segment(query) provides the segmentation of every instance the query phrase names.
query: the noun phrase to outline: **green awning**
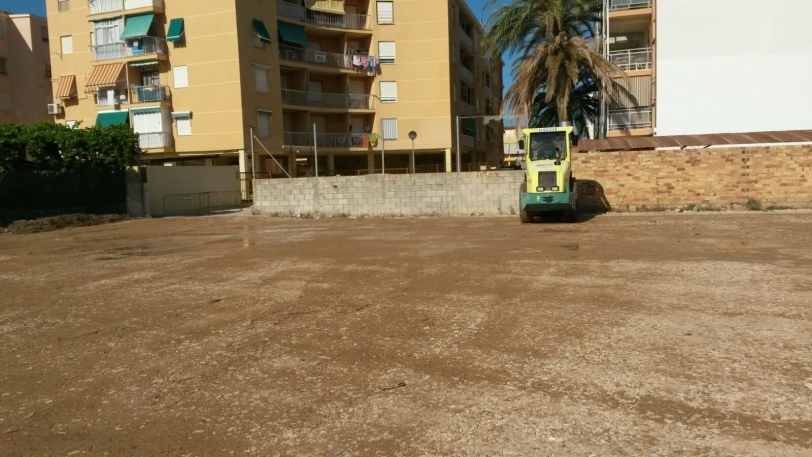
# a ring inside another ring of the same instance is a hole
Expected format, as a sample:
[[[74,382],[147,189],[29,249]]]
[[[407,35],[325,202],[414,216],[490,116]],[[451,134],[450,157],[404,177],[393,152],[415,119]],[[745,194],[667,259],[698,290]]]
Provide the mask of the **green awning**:
[[[470,136],[476,135],[477,130],[476,121],[473,119],[462,119],[462,131]]]
[[[191,112],[189,111],[179,111],[181,112],[176,111],[176,112],[171,113],[171,117],[174,118],[190,118],[191,116]]]
[[[122,40],[148,36],[148,32],[154,19],[154,13],[148,13],[140,15],[132,16],[127,18],[125,27],[121,37]]]
[[[98,113],[97,118],[96,125],[98,126],[105,127],[113,125],[126,124],[128,120],[128,111],[118,111],[116,112]]]
[[[304,26],[292,24],[278,20],[278,30],[281,40],[287,43],[296,44],[307,46],[309,43]]]
[[[156,65],[160,62],[157,60],[145,60],[147,61],[142,61],[130,62],[130,67],[138,67],[145,66]]]
[[[167,42],[180,42],[185,32],[184,23],[184,18],[178,18],[176,19],[171,19],[167,36]]]
[[[145,108],[132,108],[130,111],[134,114],[146,114],[157,113],[161,111],[160,107],[149,107]]]
[[[253,22],[253,31],[260,39],[262,41],[269,44],[271,43],[271,39],[266,27],[263,21],[254,19]]]

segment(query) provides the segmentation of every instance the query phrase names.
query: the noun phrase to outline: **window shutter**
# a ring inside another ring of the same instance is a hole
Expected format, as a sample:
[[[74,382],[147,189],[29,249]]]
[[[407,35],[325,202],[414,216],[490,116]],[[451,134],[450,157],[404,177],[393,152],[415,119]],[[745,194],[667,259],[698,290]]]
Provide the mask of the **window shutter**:
[[[397,119],[381,119],[382,127],[382,136],[384,140],[397,140],[398,136],[397,133],[397,128],[398,124]]]
[[[382,102],[397,102],[397,82],[380,82],[380,98]]]
[[[254,71],[255,79],[256,91],[262,93],[269,93],[268,76],[268,71],[267,67],[262,66],[254,64]]]
[[[64,36],[62,37],[61,38],[61,51],[63,55],[73,54],[73,43],[72,36]]]
[[[178,136],[188,136],[192,135],[191,126],[191,118],[177,118],[177,126]]]
[[[452,44],[452,60],[455,65],[457,62],[457,49],[455,44]]]
[[[379,1],[377,4],[377,18],[379,24],[394,24],[393,2],[389,2]]]
[[[271,116],[269,112],[259,111],[258,114],[258,131],[257,136],[260,138],[270,138],[270,121]]]
[[[395,42],[379,42],[378,59],[381,63],[394,64],[396,61],[396,49]]]
[[[173,68],[174,82],[174,88],[184,88],[188,87],[188,72],[186,66],[179,66]]]

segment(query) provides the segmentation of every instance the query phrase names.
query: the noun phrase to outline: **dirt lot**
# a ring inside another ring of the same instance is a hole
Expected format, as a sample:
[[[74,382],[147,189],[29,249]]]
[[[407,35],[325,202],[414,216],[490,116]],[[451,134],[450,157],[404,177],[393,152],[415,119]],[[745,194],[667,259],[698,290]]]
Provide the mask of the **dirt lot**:
[[[732,214],[602,216],[579,224],[518,224],[518,218],[465,219],[285,220],[239,216],[145,220],[35,234],[0,236],[0,453],[4,455],[157,455],[180,456],[251,455],[711,455],[812,456],[812,213]]]

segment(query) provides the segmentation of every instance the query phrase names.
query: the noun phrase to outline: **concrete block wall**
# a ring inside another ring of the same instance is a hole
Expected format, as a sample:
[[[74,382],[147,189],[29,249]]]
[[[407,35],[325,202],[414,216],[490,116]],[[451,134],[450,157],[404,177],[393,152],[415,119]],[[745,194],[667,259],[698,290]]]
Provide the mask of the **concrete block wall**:
[[[641,210],[657,208],[678,208],[690,205],[724,207],[743,205],[751,198],[766,206],[812,207],[812,146],[775,146],[771,147],[719,148],[683,150],[658,150],[576,154],[573,158],[573,171],[579,183],[579,203],[582,208],[600,210]],[[260,213],[285,216],[306,214],[332,216],[509,215],[518,213],[518,189],[524,178],[524,171],[490,171],[486,172],[386,175],[256,180],[254,209]]]
[[[256,180],[254,209],[261,214],[282,215],[298,215],[303,214],[336,216],[340,215],[357,216],[486,215],[499,215],[518,214],[518,189],[525,176],[522,171],[492,171],[465,173],[440,173],[409,175],[384,175]]]

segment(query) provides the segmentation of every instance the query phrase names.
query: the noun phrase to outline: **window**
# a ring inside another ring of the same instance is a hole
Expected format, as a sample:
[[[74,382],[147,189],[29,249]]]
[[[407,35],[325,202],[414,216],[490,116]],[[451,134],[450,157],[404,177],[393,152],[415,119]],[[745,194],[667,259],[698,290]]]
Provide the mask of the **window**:
[[[397,82],[380,82],[380,96],[381,102],[387,102],[391,103],[393,102],[397,102]]]
[[[260,138],[270,138],[270,126],[272,111],[258,110],[258,123],[257,136]]]
[[[455,44],[452,44],[452,50],[451,52],[452,56],[452,60],[455,65],[457,62],[457,49]]]
[[[73,43],[72,36],[63,36],[60,38],[61,44],[61,51],[62,55],[66,55],[73,54]]]
[[[4,27],[4,23],[1,18],[0,21],[0,39],[5,38]]]
[[[0,74],[7,74],[7,70],[6,65],[7,61],[6,58],[2,57],[0,57]]]
[[[177,127],[177,136],[188,136],[192,135],[191,124],[191,116],[180,116],[176,117]]]
[[[184,88],[189,87],[188,78],[188,72],[186,66],[179,66],[177,67],[173,67],[174,83],[174,88]]]
[[[47,78],[51,78],[52,76],[52,70],[51,65],[49,62],[45,62],[47,63],[44,63],[44,76]]]
[[[453,83],[452,86],[453,100],[456,101],[457,101],[458,98],[457,87],[456,83]]]
[[[394,64],[396,61],[396,53],[395,42],[379,42],[379,53],[378,51],[379,62],[385,64]]]
[[[384,140],[397,140],[398,137],[397,132],[398,123],[397,119],[394,118],[390,119],[381,119],[382,129],[382,136]]]
[[[41,26],[41,38],[42,42],[49,42],[49,39],[48,30],[47,26]]]
[[[456,5],[451,4],[451,20],[452,26],[456,26],[457,18],[457,12]]]
[[[255,82],[256,91],[260,93],[269,93],[269,67],[254,63],[253,67]]]
[[[377,1],[377,20],[379,24],[394,24],[393,2],[389,1]]]
[[[61,12],[69,11],[70,9],[70,0],[59,0],[58,3],[58,11]]]
[[[0,94],[0,111],[11,111],[11,100],[9,95],[5,94]]]
[[[66,121],[66,126],[71,129],[75,128],[77,121]]]

